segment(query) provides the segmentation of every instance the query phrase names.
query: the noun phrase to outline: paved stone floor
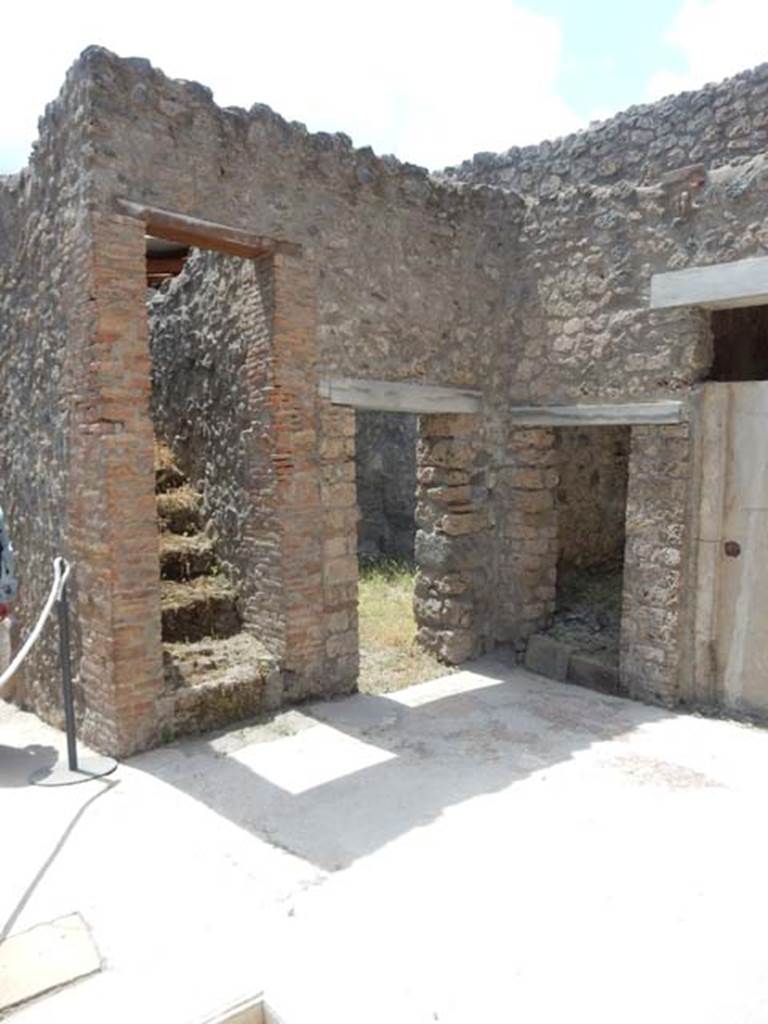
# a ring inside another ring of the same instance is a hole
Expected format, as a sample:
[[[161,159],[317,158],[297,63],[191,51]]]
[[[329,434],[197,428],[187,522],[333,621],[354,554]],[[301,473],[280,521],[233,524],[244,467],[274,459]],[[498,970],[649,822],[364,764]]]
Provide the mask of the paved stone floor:
[[[359,696],[287,712],[272,724],[174,744],[129,760],[108,780],[62,789],[30,788],[26,776],[61,750],[61,735],[8,706],[0,705],[0,929],[10,935],[75,912],[85,920],[104,960],[102,971],[14,1012],[14,1024],[73,1022],[192,1022],[260,989],[287,1024],[538,1022],[747,1024],[768,1021],[768,731],[673,713],[578,689],[487,660],[466,671],[387,696]]]

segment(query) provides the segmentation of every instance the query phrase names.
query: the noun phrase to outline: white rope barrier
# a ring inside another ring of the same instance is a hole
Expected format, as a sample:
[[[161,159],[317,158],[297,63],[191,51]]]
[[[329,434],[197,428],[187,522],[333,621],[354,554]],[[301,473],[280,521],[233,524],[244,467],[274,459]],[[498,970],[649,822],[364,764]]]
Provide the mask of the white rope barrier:
[[[57,557],[53,560],[54,570],[54,579],[50,593],[36,625],[23,645],[9,666],[0,676],[0,696],[5,685],[18,670],[37,640],[55,604],[61,597],[64,586],[70,574],[70,565],[62,557]]]

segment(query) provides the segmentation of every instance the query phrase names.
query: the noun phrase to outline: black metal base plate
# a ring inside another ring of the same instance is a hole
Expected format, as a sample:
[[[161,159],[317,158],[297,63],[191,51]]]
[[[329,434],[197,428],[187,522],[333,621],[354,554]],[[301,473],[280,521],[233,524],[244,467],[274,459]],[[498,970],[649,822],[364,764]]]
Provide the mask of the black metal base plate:
[[[42,786],[59,786],[72,785],[103,777],[115,771],[118,763],[112,758],[98,755],[92,755],[78,759],[78,768],[74,771],[68,767],[66,760],[59,761],[51,767],[36,770],[29,778],[31,784]]]

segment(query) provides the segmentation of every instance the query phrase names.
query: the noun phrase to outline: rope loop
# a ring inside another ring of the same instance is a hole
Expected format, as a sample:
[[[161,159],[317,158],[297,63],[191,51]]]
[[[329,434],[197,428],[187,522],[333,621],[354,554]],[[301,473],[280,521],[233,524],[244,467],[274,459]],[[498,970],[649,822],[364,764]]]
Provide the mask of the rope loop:
[[[8,667],[0,676],[0,696],[5,685],[19,669],[39,637],[55,603],[61,600],[64,587],[69,577],[71,570],[70,564],[60,556],[53,559],[54,577],[52,587],[47,600],[36,625],[19,651]]]

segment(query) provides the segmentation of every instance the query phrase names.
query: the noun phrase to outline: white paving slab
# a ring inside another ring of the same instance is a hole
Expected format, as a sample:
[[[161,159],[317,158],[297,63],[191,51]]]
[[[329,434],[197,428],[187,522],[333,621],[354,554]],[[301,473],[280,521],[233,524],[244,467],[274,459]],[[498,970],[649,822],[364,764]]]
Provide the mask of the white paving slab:
[[[0,1012],[99,970],[101,965],[99,955],[85,923],[79,914],[71,914],[54,921],[38,925],[26,931],[11,935],[0,942]]]

